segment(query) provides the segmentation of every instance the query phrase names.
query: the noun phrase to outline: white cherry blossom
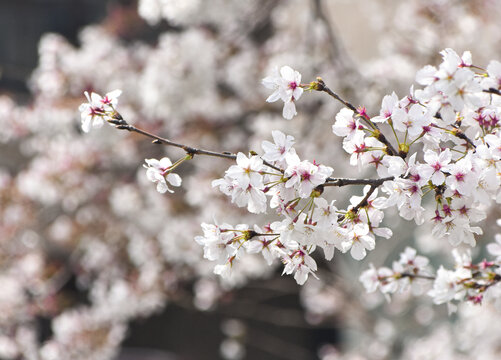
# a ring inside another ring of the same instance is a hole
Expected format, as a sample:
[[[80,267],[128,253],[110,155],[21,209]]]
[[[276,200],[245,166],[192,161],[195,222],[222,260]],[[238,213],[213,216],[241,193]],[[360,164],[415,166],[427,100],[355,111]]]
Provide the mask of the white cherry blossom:
[[[332,174],[333,170],[331,167],[315,164],[308,161],[301,161],[296,154],[289,154],[286,159],[288,166],[283,174],[289,178],[285,185],[288,188],[294,187],[298,192],[301,197],[309,197],[314,188],[324,183],[328,177]]]
[[[426,179],[430,179],[434,185],[440,185],[444,183],[445,179],[445,175],[442,169],[445,169],[450,162],[452,157],[449,149],[446,149],[438,154],[435,151],[429,150],[426,151],[424,156],[425,164],[419,166],[419,172],[422,177]]]
[[[169,192],[173,193],[174,191],[169,188],[168,185],[169,184],[176,187],[180,186],[182,181],[181,177],[177,174],[171,172],[172,162],[167,156],[159,160],[155,159],[145,159],[146,164],[142,165],[147,169],[146,173],[147,179],[157,184],[156,190],[161,193]]]
[[[274,102],[280,99],[284,102],[283,117],[289,120],[293,118],[297,114],[295,105],[295,101],[299,99],[303,93],[303,89],[301,86],[301,74],[288,66],[282,66],[279,72],[277,67],[273,76],[267,77],[262,80],[262,84],[267,88],[274,90],[274,92],[265,100],[268,102]]]
[[[278,130],[273,130],[272,133],[274,143],[267,141],[262,141],[262,147],[265,153],[261,158],[269,162],[275,162],[282,165],[288,153],[292,152],[293,154],[294,150],[292,146],[294,143],[294,137],[285,134]]]
[[[108,93],[103,97],[98,94],[93,92],[89,95],[87,91],[84,93],[88,101],[87,103],[82,103],[78,109],[81,113],[82,129],[85,132],[89,132],[92,127],[99,128],[103,125],[104,121],[110,120],[118,103],[118,98],[122,92],[121,90],[115,90]]]
[[[362,260],[366,255],[368,250],[374,250],[375,246],[375,242],[374,238],[369,235],[369,229],[368,225],[364,224],[356,224],[353,228],[349,233],[346,240],[342,242],[343,252],[350,250],[351,256],[356,260]]]

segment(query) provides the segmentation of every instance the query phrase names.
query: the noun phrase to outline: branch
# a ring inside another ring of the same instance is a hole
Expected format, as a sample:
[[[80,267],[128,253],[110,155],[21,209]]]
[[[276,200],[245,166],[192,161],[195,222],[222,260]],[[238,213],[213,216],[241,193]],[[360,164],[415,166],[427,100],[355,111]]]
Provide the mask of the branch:
[[[453,135],[465,141],[474,148],[476,148],[475,144],[473,143],[471,139],[470,139],[465,135],[463,131],[458,128],[454,126],[453,126],[455,130],[453,131]],[[467,146],[466,147],[467,149]]]
[[[150,138],[154,139],[153,143],[177,147],[183,149],[187,154],[194,155],[204,155],[223,158],[235,160],[237,156],[229,152],[217,152],[201,149],[199,149],[182,144],[174,142],[170,140],[163,138],[151,133],[128,124],[120,124],[115,126],[118,129],[122,130],[126,130],[130,132],[135,132]]]
[[[203,155],[234,160],[238,157],[230,152],[217,152],[193,147],[183,144],[178,143],[151,133],[129,124],[123,119],[119,113],[115,113],[113,119],[108,121],[118,129],[137,133],[147,137],[153,139],[153,143],[177,147],[183,149],[188,155]],[[327,182],[321,186],[336,186],[340,187],[348,185],[370,185],[375,188],[371,193],[386,181],[393,180],[395,177],[385,177],[387,178],[375,179],[359,179],[337,178],[327,178]],[[281,173],[285,171],[263,160],[263,164]],[[360,204],[356,209],[364,205]],[[262,234],[266,236],[271,234]]]
[[[322,78],[318,77],[316,83],[319,85],[314,88],[314,90],[321,91],[325,92],[335,99],[343,104],[343,105],[356,113],[358,113],[357,109],[354,105],[343,99],[338,95],[335,93],[328,87],[326,85]]]
[[[360,202],[361,203],[357,204],[354,208],[350,209],[356,214],[360,208],[367,205],[367,201],[369,198],[377,188],[379,186],[373,185],[372,184],[369,190],[365,196]]]
[[[394,176],[389,176],[391,177],[387,177],[379,179],[360,179],[338,178],[328,178],[326,183],[322,186],[336,186],[340,187],[348,185],[370,185],[378,187],[378,186],[382,185],[385,181],[389,181],[394,180]]]
[[[440,127],[435,124],[433,124],[430,126],[446,131],[459,138],[465,141],[474,148],[476,148],[476,147],[472,140],[467,137],[464,133],[459,127],[455,125],[451,125],[451,127],[455,130],[448,130],[444,128]],[[443,119],[442,118],[441,114],[437,112],[438,113],[434,116],[439,119]]]
[[[437,278],[433,276],[422,275],[418,274],[405,273],[401,273],[401,278],[406,278],[404,277],[411,278],[417,278],[429,280],[434,280]]]
[[[369,185],[371,186],[369,190],[362,200],[354,207],[347,211],[357,215],[360,208],[366,206],[369,198],[377,188],[383,184],[386,181],[394,180],[393,176],[384,178],[378,179],[345,179],[341,178],[337,179],[330,178],[326,180],[329,181],[322,186],[339,186],[339,187],[347,185]],[[338,222],[342,221],[346,215],[338,215]]]
[[[337,94],[330,89],[325,83],[322,78],[318,77],[317,76],[317,80],[311,88],[311,89],[324,92],[328,94],[335,99],[340,102],[346,107],[353,111],[357,114],[361,114],[358,110],[354,105],[343,99]],[[364,116],[360,117],[365,121],[372,127],[378,131],[377,139],[382,142],[386,146],[388,150],[388,154],[394,156],[400,155],[386,138],[381,132],[376,124],[369,121],[371,120]]]
[[[122,130],[126,130],[130,132],[134,132],[153,139],[153,143],[158,144],[177,147],[182,149],[188,154],[193,156],[196,155],[203,155],[222,158],[233,160],[236,160],[237,155],[230,152],[218,152],[202,149],[196,148],[183,144],[177,143],[175,142],[151,133],[136,127],[129,124],[122,118],[120,114],[116,113],[114,120],[108,121],[112,124],[118,129]],[[263,159],[263,163],[267,166],[273,169],[282,173],[285,171],[275,166],[264,160]]]
[[[486,90],[483,90],[483,92],[489,93],[497,95],[500,95],[501,97],[501,91],[497,89],[493,88],[490,88]]]

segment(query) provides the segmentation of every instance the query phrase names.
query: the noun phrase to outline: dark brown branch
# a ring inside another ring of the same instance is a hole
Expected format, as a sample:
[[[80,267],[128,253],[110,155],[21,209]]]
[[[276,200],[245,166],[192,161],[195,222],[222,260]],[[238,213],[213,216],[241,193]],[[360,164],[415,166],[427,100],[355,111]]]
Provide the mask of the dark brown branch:
[[[315,89],[315,90],[325,92],[335,99],[343,104],[343,105],[356,113],[358,113],[357,109],[354,105],[343,99],[337,94],[333,92],[330,88],[326,86],[325,82],[319,77],[318,76],[316,83],[318,85]]]
[[[497,89],[493,88],[490,88],[486,90],[483,90],[483,92],[489,93],[497,95],[500,95],[501,97],[501,91]]]
[[[136,127],[129,124],[123,120],[119,114],[117,114],[117,120],[108,121],[116,126],[116,128],[122,130],[126,130],[130,132],[134,132],[153,139],[153,143],[158,144],[177,147],[182,149],[188,154],[193,156],[196,155],[202,155],[223,158],[227,159],[236,160],[237,155],[230,152],[218,152],[202,149],[195,148],[190,146],[178,143],[156,135]],[[279,172],[283,173],[283,170],[263,160],[263,163],[267,166]]]
[[[183,149],[187,154],[194,155],[203,155],[223,158],[235,160],[237,156],[229,152],[217,152],[201,149],[199,149],[182,144],[174,142],[170,140],[163,138],[151,133],[128,124],[120,124],[115,126],[117,129],[126,130],[130,132],[135,132],[150,138],[154,139],[153,143],[159,144],[177,147]]]
[[[371,185],[376,187],[382,185],[386,181],[394,180],[393,176],[379,179],[360,179],[338,178],[328,178],[326,183],[322,186],[336,186],[340,187],[348,185]]]
[[[326,181],[331,181],[324,184],[323,186],[339,186],[339,187],[347,185],[370,185],[370,189],[361,201],[354,207],[348,211],[354,214],[358,213],[359,209],[365,206],[367,206],[369,197],[373,194],[374,191],[386,181],[394,180],[393,176],[379,179],[334,179],[330,178]],[[338,215],[338,221],[340,222],[345,219],[345,215]]]
[[[370,197],[377,188],[380,185],[371,185],[370,189],[369,190],[362,200],[354,207],[348,210],[347,214],[345,215],[339,215],[338,218],[338,222],[340,222],[344,220],[348,214],[357,214],[361,207],[367,206],[369,197]]]
[[[435,280],[436,278],[437,277],[424,275],[416,274],[406,273],[402,273],[400,274],[401,278],[406,278],[404,277],[411,278],[417,278],[429,280]]]
[[[153,139],[153,143],[177,147],[183,149],[188,155],[203,155],[235,160],[237,156],[230,152],[217,152],[203,149],[199,149],[175,142],[151,133],[129,124],[119,114],[115,112],[114,119],[109,121],[112,124],[118,129],[137,133],[147,137]],[[322,186],[336,186],[340,187],[348,185],[371,185],[374,189],[381,185],[386,181],[393,180],[395,177],[385,177],[387,178],[375,179],[359,179],[337,178],[328,178],[326,183]],[[263,163],[267,166],[281,173],[285,171],[263,160]],[[269,236],[272,234],[261,234],[264,236]],[[363,205],[359,204],[358,208]]]
[[[455,131],[453,131],[453,135],[465,141],[474,148],[476,148],[476,147],[472,141],[465,135],[463,131],[462,132],[459,128],[455,128]]]
[[[371,186],[369,190],[362,200],[361,200],[359,204],[358,204],[353,208],[349,211],[354,211],[352,212],[357,213],[360,208],[366,206],[367,206],[368,202],[367,202],[369,198],[377,188],[379,186],[377,185],[371,185]]]
[[[316,82],[312,89],[324,92],[328,94],[335,99],[340,102],[346,107],[353,111],[357,114],[360,114],[358,110],[354,105],[343,99],[329,88],[322,79],[318,77]],[[382,133],[377,125],[377,124],[370,122],[370,120],[364,116],[360,117],[370,126],[377,130],[378,134],[377,135],[377,139],[384,144],[387,148],[388,154],[394,156],[400,156],[400,155]],[[406,154],[402,156],[403,158]]]
[[[442,130],[447,131],[453,135],[465,141],[474,148],[477,148],[474,144],[471,139],[469,139],[460,128],[452,124],[452,126],[454,130],[451,131],[438,126],[435,124],[431,124],[431,126]],[[439,119],[443,119],[440,113],[436,113],[438,114],[435,114],[435,117]]]

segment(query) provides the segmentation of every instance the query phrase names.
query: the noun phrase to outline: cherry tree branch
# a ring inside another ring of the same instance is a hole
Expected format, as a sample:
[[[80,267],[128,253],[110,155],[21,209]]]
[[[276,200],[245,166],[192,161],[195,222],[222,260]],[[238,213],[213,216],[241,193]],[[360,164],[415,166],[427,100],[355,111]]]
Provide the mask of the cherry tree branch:
[[[369,190],[361,201],[356,206],[351,209],[354,213],[357,213],[360,208],[366,206],[369,198],[374,192],[377,188],[379,186],[373,185],[371,185]]]
[[[418,274],[404,273],[400,273],[401,278],[417,278],[429,280],[435,280],[436,278],[435,276],[431,276]]]
[[[236,155],[230,152],[218,152],[195,148],[190,146],[178,143],[156,135],[126,123],[124,124],[119,124],[114,127],[121,130],[126,130],[130,132],[135,132],[142,135],[154,139],[153,143],[177,147],[183,149],[187,154],[194,155],[203,155],[223,158],[228,159],[234,160],[238,157]]]
[[[394,176],[387,177],[378,179],[361,179],[339,178],[328,178],[326,183],[322,186],[335,186],[340,187],[348,185],[370,185],[378,187],[378,186],[382,185],[385,181],[389,181],[394,180]]]
[[[343,105],[356,113],[358,113],[357,109],[354,105],[343,99],[337,94],[330,89],[325,83],[322,78],[318,77],[316,83],[318,85],[314,90],[325,92],[335,99],[343,104]]]
[[[483,90],[483,92],[488,93],[494,94],[496,95],[500,95],[501,97],[501,91],[497,89],[493,88],[491,88]]]
[[[474,148],[476,148],[476,147],[472,140],[467,137],[464,133],[459,127],[455,125],[451,125],[453,129],[452,131],[445,129],[440,127],[435,124],[432,124],[433,127],[443,130],[447,131],[458,138],[463,140],[467,142],[468,144]],[[434,116],[437,118],[442,119],[442,117],[440,113],[438,113]]]
[[[236,160],[237,155],[230,152],[217,152],[209,150],[201,149],[178,143],[159,136],[146,131],[142,129],[136,127],[129,124],[117,113],[114,120],[110,121],[109,122],[115,125],[116,128],[122,130],[126,130],[130,132],[134,132],[153,139],[153,143],[158,144],[177,147],[183,149],[187,154],[192,155],[203,155],[222,158],[233,160]],[[263,163],[267,166],[279,172],[283,173],[283,170],[275,166],[264,160],[263,159]]]
[[[453,126],[454,128],[453,135],[465,141],[471,146],[474,148],[476,148],[476,147],[472,140],[467,137],[462,130],[455,126]]]
[[[322,78],[318,77],[312,88],[313,90],[325,92],[335,99],[343,104],[344,106],[353,111],[357,114],[361,114],[358,110],[354,105],[343,99],[337,94],[330,89],[325,83]],[[386,146],[388,150],[388,154],[394,156],[401,156],[399,153],[386,138],[382,133],[376,123],[372,123],[365,115],[360,117],[378,132],[377,139],[382,142]],[[402,156],[405,157],[406,153]]]
[[[176,147],[183,149],[188,155],[203,155],[234,160],[238,157],[230,152],[217,152],[193,147],[172,141],[129,124],[122,118],[120,114],[116,113],[113,120],[108,121],[118,129],[137,133],[149,138],[153,139],[153,143]],[[395,177],[385,177],[387,178],[375,179],[360,179],[338,178],[328,178],[326,183],[322,186],[335,186],[340,187],[350,185],[370,185],[376,187],[380,186],[386,181],[393,180]],[[282,173],[285,171],[263,160],[263,163],[267,166]]]
[[[175,142],[131,125],[126,122],[119,113],[115,112],[113,119],[108,121],[118,129],[137,133],[149,138],[153,139],[153,143],[176,147],[183,149],[187,154],[192,156],[197,155],[203,155],[228,159],[232,160],[236,160],[237,156],[230,152],[217,152],[193,147],[183,144]],[[368,199],[376,189],[386,181],[393,180],[395,177],[385,177],[387,178],[375,179],[359,179],[337,178],[328,178],[326,183],[319,187],[330,186],[335,186],[340,187],[350,185],[370,185],[371,187],[365,196],[358,205],[350,210],[356,213],[362,207],[367,205],[367,201]],[[267,166],[281,173],[285,171],[263,160],[263,163]],[[254,236],[275,236],[278,234],[254,234]],[[335,95],[329,88],[328,91]],[[341,215],[339,219],[343,218]]]
[[[230,152],[217,152],[193,147],[183,144],[177,143],[144,130],[136,127],[127,123],[117,111],[111,120],[107,120],[118,129],[137,133],[149,138],[153,139],[153,143],[177,147],[183,149],[187,154],[192,156],[197,155],[204,155],[228,159],[232,160],[236,160],[237,156]],[[367,205],[367,201],[374,191],[386,181],[394,180],[394,176],[378,179],[359,179],[337,178],[328,178],[326,183],[317,188],[322,188],[326,186],[335,186],[340,187],[350,185],[371,185],[370,189],[360,203],[351,209],[352,212],[357,213],[360,208]],[[263,160],[263,164],[283,174],[283,170]],[[326,87],[326,93],[332,93],[334,97],[345,103],[339,96]],[[254,233],[253,236],[275,236],[279,234],[260,234]],[[339,222],[345,217],[340,214]],[[346,102],[351,109],[354,106]],[[321,83],[323,83],[320,78]]]

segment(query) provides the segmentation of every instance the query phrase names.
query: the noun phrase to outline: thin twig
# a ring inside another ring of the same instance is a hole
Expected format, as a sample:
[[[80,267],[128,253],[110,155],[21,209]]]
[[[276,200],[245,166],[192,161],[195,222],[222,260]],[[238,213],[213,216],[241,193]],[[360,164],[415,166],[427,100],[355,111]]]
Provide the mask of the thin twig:
[[[359,114],[358,110],[354,105],[343,99],[337,94],[330,89],[321,78],[317,78],[316,85],[314,88],[315,90],[325,92],[335,99],[340,102],[346,107],[353,111],[357,114]],[[378,132],[377,139],[381,142],[386,146],[388,150],[388,154],[394,156],[400,155],[382,133],[378,128],[377,124],[370,122],[371,121],[364,116],[361,116],[363,120],[367,122],[371,127],[375,128]]]
[[[152,139],[154,139],[153,143],[177,147],[183,149],[188,154],[192,156],[197,155],[203,155],[235,160],[238,156],[230,152],[218,152],[196,148],[183,144],[177,143],[144,130],[129,124],[123,119],[119,113],[115,113],[113,120],[109,121],[112,124],[118,129],[137,133]],[[336,178],[328,178],[326,182],[323,186],[336,186],[340,187],[348,185],[371,185],[368,195],[354,208],[351,210],[356,211],[361,207],[362,207],[374,190],[386,181],[393,180],[395,177],[385,177],[387,178],[375,179],[358,179]],[[263,160],[263,164],[281,173],[285,171]],[[263,236],[270,236],[275,234],[259,234]]]
[[[217,152],[201,149],[199,149],[182,144],[174,142],[133,126],[128,124],[115,125],[117,129],[125,130],[138,133],[150,138],[154,139],[154,143],[159,144],[177,147],[183,149],[187,154],[194,155],[204,155],[223,158],[234,160],[238,157],[236,155],[229,152]]]
[[[446,131],[455,136],[465,141],[474,148],[476,148],[476,147],[472,140],[467,137],[464,133],[458,126],[452,125],[451,125],[454,129],[453,131],[443,128],[435,124],[431,124],[431,126],[436,128],[442,130]],[[434,116],[439,119],[443,119],[442,118],[441,114],[437,112],[438,113]]]
[[[338,178],[328,178],[326,183],[322,186],[336,186],[340,187],[348,185],[369,185],[378,186],[382,185],[386,181],[390,181],[396,179],[392,176],[379,179],[360,179]]]
[[[114,124],[116,128],[122,130],[126,130],[130,132],[135,132],[144,136],[154,139],[153,143],[177,147],[183,149],[187,154],[192,155],[203,155],[222,158],[233,160],[236,160],[237,155],[230,152],[218,152],[202,149],[196,148],[183,144],[178,143],[159,136],[151,133],[144,130],[131,125],[127,123],[123,120],[119,120]],[[282,173],[285,171],[275,166],[264,160],[263,159],[263,164],[273,169]]]
[[[343,99],[337,94],[332,91],[325,83],[322,78],[317,78],[318,87],[314,90],[325,92],[335,99],[343,104],[343,105],[356,113],[358,113],[357,109],[354,105]]]
[[[455,127],[454,126],[455,130],[453,133],[453,135],[465,141],[474,148],[476,148],[476,147],[472,140],[467,137],[459,128]]]
[[[417,278],[429,280],[434,280],[437,278],[433,276],[432,276],[416,274],[406,273],[402,273],[400,274],[401,278],[407,277],[408,278]]]
[[[488,88],[490,89],[483,90],[483,92],[489,93],[497,95],[500,95],[501,97],[501,91],[497,89],[493,88]]]
[[[366,206],[369,198],[377,188],[380,185],[371,185],[370,189],[369,190],[362,200],[353,208],[350,210],[353,211],[355,213],[357,213],[360,208]]]

